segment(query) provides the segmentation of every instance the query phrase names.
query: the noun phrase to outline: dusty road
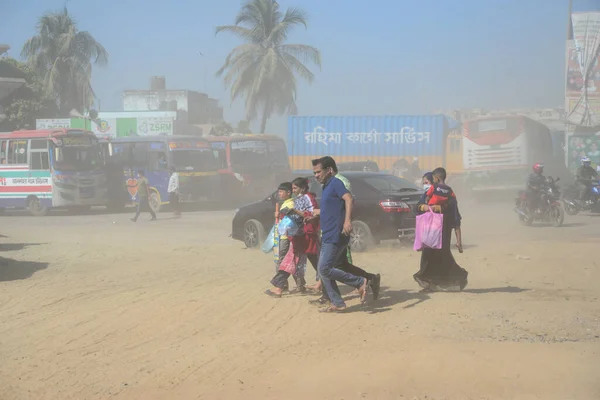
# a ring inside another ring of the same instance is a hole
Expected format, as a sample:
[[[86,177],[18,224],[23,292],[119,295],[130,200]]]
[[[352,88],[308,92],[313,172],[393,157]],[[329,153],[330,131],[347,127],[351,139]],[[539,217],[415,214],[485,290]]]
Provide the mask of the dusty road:
[[[413,399],[490,399],[600,400],[600,268],[596,263],[600,238],[600,218],[585,216],[568,218],[564,228],[523,228],[510,210],[493,207],[470,209],[463,205],[465,254],[455,256],[470,273],[468,289],[463,293],[419,294],[412,277],[418,265],[418,254],[388,242],[370,253],[354,255],[357,264],[382,274],[384,290],[380,300],[362,308],[356,298],[347,301],[355,312],[342,315],[321,315],[305,295],[272,299],[262,294],[273,271],[270,257],[228,239],[232,211],[187,213],[181,220],[166,219],[171,215],[161,214],[157,223],[148,223],[145,216],[135,225],[128,220],[130,214],[32,217],[8,214],[1,217],[0,257],[0,399]]]

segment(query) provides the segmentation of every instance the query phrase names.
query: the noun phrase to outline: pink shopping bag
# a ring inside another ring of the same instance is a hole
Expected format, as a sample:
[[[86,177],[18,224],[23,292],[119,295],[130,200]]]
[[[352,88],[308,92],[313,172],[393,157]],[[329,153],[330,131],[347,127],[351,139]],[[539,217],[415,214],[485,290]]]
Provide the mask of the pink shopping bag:
[[[414,249],[416,251],[420,251],[425,248],[440,249],[442,248],[443,220],[443,214],[434,213],[431,209],[429,211],[417,216],[416,221]]]

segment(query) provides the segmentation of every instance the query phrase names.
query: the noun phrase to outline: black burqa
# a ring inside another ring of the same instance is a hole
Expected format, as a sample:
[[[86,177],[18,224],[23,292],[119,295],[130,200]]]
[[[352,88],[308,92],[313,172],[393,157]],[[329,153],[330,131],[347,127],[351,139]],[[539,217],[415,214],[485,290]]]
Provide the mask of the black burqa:
[[[457,264],[451,251],[451,238],[453,227],[460,227],[460,216],[456,202],[454,201],[443,208],[443,226],[442,249],[433,249],[427,248],[422,250],[420,265],[420,270],[413,276],[415,280],[423,289],[435,291],[459,291],[466,288],[468,272]],[[426,204],[424,198],[418,205]]]

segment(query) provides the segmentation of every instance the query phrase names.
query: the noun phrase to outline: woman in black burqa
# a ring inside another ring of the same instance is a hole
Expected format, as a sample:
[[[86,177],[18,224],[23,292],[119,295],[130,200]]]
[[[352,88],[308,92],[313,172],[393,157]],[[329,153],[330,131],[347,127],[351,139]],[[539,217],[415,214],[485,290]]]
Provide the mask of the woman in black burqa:
[[[441,212],[443,216],[443,225],[442,248],[438,249],[424,248],[422,252],[419,271],[413,276],[416,282],[426,291],[460,291],[466,288],[468,272],[457,264],[451,251],[451,239],[452,229],[456,231],[458,251],[462,254],[461,225],[461,217],[459,212],[456,198],[451,188],[445,184],[446,172],[444,168],[438,168],[432,172],[424,175],[423,180],[425,191],[417,206],[417,215],[429,211],[430,207],[433,212]],[[434,192],[448,196],[448,201],[436,201],[443,204],[433,205],[432,196]],[[443,189],[437,192],[436,189]]]

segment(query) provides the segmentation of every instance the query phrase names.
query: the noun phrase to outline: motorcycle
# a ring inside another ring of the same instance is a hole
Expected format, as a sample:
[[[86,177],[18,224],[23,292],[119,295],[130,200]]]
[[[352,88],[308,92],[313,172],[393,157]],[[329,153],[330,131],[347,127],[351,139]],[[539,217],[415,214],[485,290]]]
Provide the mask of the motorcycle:
[[[535,220],[550,223],[557,228],[564,223],[564,212],[561,200],[561,196],[557,183],[561,178],[547,177],[545,185],[540,189],[541,193],[541,199],[537,208],[530,213],[527,206],[527,191],[519,191],[519,196],[516,200],[516,206],[514,210],[518,215],[520,223],[529,227]]]
[[[582,211],[600,212],[600,180],[590,187],[588,197],[586,201],[582,203],[579,199],[579,191],[577,186],[572,186],[563,196],[563,200],[565,212],[569,215],[575,215]]]

